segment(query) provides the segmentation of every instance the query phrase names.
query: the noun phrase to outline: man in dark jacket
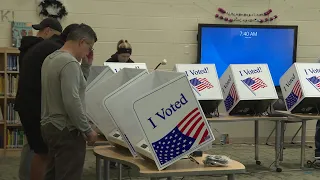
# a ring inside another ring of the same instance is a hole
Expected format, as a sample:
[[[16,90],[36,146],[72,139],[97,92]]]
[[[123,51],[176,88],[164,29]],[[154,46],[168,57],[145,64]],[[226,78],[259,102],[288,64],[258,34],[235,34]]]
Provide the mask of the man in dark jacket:
[[[21,122],[25,132],[31,150],[33,150],[35,154],[32,160],[31,167],[30,178],[33,180],[42,180],[46,169],[47,157],[48,149],[46,145],[43,141],[40,128],[41,112],[41,70],[42,64],[44,60],[48,55],[61,48],[64,44],[67,36],[74,28],[78,26],[77,24],[72,24],[65,28],[61,35],[54,35],[50,38],[39,43],[34,46],[29,50],[25,54],[23,58],[23,64],[20,70],[20,76],[18,84],[18,90],[15,105],[15,107],[19,114]]]
[[[32,25],[33,29],[38,30],[38,32],[36,36],[24,36],[21,41],[21,45],[19,48],[20,52],[19,59],[19,67],[21,67],[22,60],[25,54],[29,48],[45,39],[49,39],[50,38],[55,34],[60,34],[62,31],[62,27],[60,23],[57,19],[51,18],[47,18],[43,20],[38,24]]]
[[[50,37],[54,35],[55,32],[62,32],[62,27],[58,20],[57,20],[53,18],[47,18],[43,20],[38,24],[32,25],[32,26],[35,30],[39,30],[36,36],[24,36],[21,41],[21,45],[19,48],[20,52],[19,57],[19,66],[21,69],[22,63],[23,58],[25,54],[25,53],[35,45],[41,42],[45,39],[49,39]],[[33,156],[33,151],[31,151],[28,143],[24,143],[21,153],[19,171],[19,179],[22,180],[29,180],[30,178],[30,168],[31,160]]]

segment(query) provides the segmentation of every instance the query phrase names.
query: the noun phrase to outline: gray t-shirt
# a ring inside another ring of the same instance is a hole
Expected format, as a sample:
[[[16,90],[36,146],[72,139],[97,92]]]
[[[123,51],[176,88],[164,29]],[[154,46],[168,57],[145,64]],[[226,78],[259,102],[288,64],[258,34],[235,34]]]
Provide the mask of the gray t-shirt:
[[[52,123],[56,127],[61,130],[67,127],[70,130],[77,129],[84,133],[92,131],[91,127],[86,117],[85,109],[85,99],[86,81],[85,77],[88,77],[90,70],[90,65],[84,63],[80,64],[70,53],[58,50],[48,56],[44,61],[42,67],[41,79],[42,85],[42,94],[41,125],[44,125],[48,123]]]

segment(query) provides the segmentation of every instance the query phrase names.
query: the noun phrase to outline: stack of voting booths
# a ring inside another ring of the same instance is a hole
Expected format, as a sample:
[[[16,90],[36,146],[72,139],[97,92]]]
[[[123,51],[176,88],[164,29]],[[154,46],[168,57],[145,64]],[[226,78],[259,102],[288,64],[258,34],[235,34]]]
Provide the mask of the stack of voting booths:
[[[292,113],[315,114],[320,114],[320,63],[294,63],[284,74],[280,79],[280,85],[286,107],[288,111]]]
[[[155,71],[149,73],[145,65],[136,67],[137,63],[107,63],[105,69],[87,86],[86,98],[87,116],[100,130],[112,144],[116,146],[129,149],[134,157],[142,157],[154,161],[158,169],[161,170],[169,166],[177,161],[193,152],[210,144],[214,141],[214,137],[204,114],[191,86],[188,78],[185,73],[177,72]]]

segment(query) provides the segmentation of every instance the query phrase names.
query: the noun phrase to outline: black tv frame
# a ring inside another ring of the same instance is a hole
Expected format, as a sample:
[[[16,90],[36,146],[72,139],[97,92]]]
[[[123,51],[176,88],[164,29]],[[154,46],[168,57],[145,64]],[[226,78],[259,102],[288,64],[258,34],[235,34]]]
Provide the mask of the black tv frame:
[[[198,32],[197,39],[198,43],[197,58],[197,63],[200,64],[201,64],[201,41],[202,37],[201,30],[203,27],[216,27],[227,28],[225,27],[232,28],[261,28],[267,29],[265,28],[274,29],[293,29],[294,31],[294,40],[293,55],[292,64],[296,62],[297,50],[297,46],[298,30],[298,26],[296,25],[254,25],[236,24],[205,24],[199,23],[198,26]],[[281,91],[280,88],[280,86],[275,86],[275,87],[277,91]]]

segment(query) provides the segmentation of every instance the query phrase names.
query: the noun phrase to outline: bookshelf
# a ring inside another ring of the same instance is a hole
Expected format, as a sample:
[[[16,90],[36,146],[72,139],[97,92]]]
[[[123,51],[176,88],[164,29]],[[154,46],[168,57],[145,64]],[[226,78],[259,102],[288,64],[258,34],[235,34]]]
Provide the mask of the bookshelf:
[[[19,67],[18,63],[19,59],[19,51],[17,48],[7,47],[0,47],[0,154],[8,155],[13,153],[15,156],[14,152],[19,152],[21,149],[26,139],[19,119],[18,113],[13,110],[14,102],[17,89],[19,74]],[[100,134],[97,143],[106,143],[106,140],[104,136]]]
[[[0,47],[0,152],[4,152],[4,153],[8,150],[17,150],[21,148],[25,139],[22,127],[17,112],[13,110],[15,97],[17,91],[17,87],[19,75],[19,67],[18,63],[19,57],[19,51],[17,48],[5,47]]]

